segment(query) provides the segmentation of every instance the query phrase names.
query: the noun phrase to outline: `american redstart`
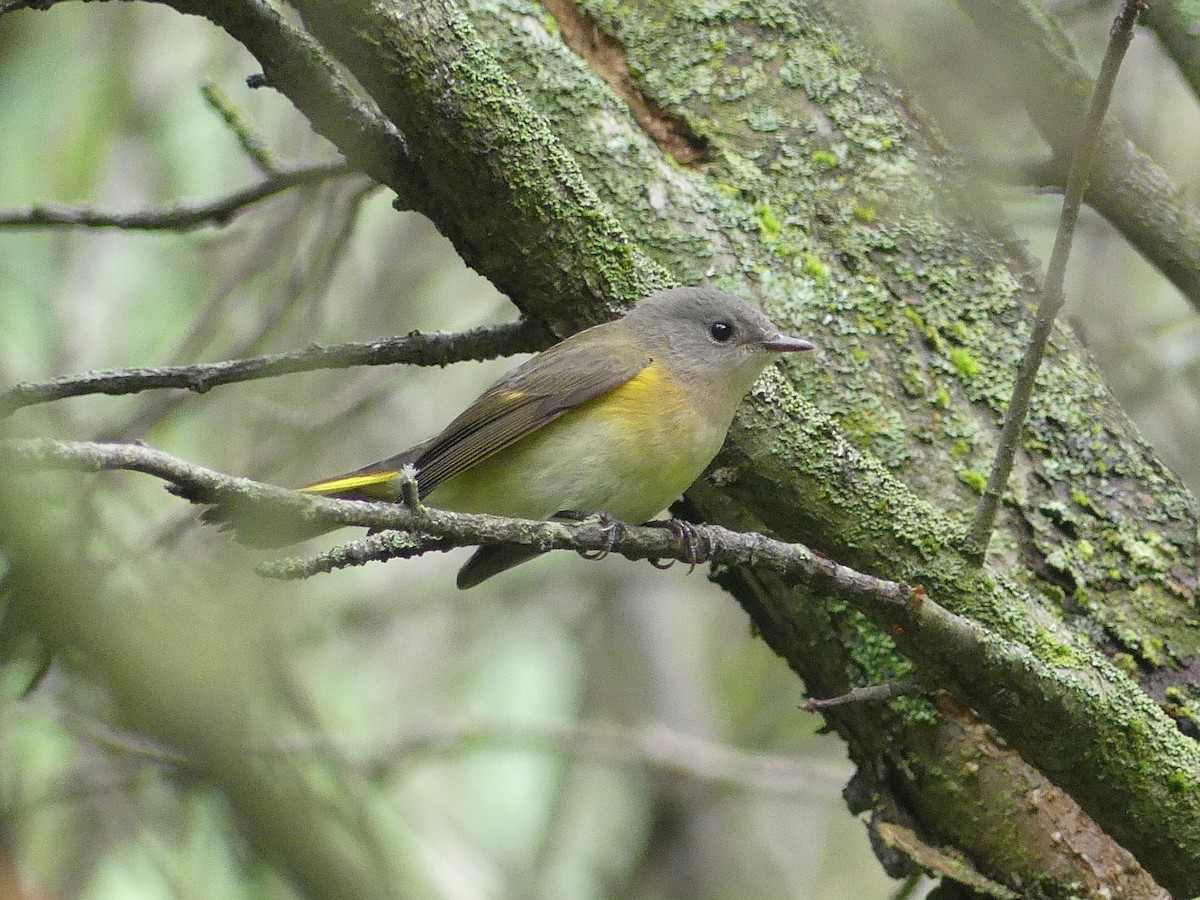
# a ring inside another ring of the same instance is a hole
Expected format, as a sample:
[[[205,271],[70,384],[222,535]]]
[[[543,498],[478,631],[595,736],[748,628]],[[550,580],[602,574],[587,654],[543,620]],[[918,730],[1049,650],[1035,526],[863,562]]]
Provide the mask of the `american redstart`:
[[[310,484],[301,491],[335,498],[398,502],[401,495],[400,470],[412,467],[421,500],[441,509],[540,520],[602,512],[622,522],[643,523],[671,503],[700,475],[720,449],[738,404],[762,370],[780,353],[814,349],[810,341],[782,334],[763,313],[733,294],[690,286],[652,294],[625,317],[581,331],[517,366],[489,388],[439,434],[403,452],[350,473]],[[465,589],[539,554],[521,546],[481,546],[458,573],[457,586]],[[234,507],[214,507],[203,518],[234,528],[245,543],[275,547],[314,535],[241,518]]]

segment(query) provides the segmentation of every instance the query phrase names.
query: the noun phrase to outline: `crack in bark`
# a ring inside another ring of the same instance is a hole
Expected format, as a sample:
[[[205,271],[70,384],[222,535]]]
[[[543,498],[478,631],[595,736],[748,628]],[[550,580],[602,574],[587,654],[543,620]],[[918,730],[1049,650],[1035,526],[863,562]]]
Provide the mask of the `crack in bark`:
[[[635,84],[626,62],[626,49],[616,38],[603,31],[598,23],[571,0],[542,0],[544,6],[558,23],[564,43],[585,62],[627,105],[639,125],[661,149],[681,165],[696,167],[708,162],[711,155],[708,140],[695,132],[682,114],[668,111],[641,92]]]

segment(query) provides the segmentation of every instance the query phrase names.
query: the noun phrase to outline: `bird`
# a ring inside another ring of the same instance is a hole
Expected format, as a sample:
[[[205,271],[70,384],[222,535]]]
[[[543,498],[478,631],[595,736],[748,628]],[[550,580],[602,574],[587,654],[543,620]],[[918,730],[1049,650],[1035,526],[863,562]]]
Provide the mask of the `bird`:
[[[815,349],[811,341],[782,333],[765,314],[737,295],[711,288],[692,286],[654,292],[621,318],[580,331],[521,363],[493,384],[438,434],[384,460],[299,488],[304,493],[341,499],[401,502],[406,481],[414,477],[420,502],[443,510],[539,520],[601,514],[610,522],[643,524],[674,501],[703,473],[722,446],[738,405],[762,371],[781,354]],[[240,541],[259,547],[284,545],[321,533],[305,523],[283,526],[240,514],[238,506],[225,503],[208,509],[201,518],[236,532]],[[517,544],[479,546],[457,575],[457,587],[467,589],[541,553]]]

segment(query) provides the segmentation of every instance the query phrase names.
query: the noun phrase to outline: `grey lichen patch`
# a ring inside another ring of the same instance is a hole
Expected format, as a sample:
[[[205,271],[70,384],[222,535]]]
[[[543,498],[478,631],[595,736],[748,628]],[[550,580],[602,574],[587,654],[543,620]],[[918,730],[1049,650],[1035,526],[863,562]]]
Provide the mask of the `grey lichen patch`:
[[[778,77],[785,85],[802,91],[807,97],[823,106],[842,96],[855,93],[862,82],[862,73],[856,69],[848,68],[838,60],[836,51],[832,46],[806,42],[795,44],[786,50],[786,61],[779,70]]]

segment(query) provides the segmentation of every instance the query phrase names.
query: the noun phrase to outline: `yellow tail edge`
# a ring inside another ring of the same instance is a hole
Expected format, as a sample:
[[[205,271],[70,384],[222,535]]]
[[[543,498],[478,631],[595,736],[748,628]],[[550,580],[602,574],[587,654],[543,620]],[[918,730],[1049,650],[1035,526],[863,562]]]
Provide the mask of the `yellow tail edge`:
[[[309,485],[299,489],[303,492],[322,495],[329,495],[345,493],[383,484],[391,481],[398,474],[393,471],[381,471],[364,474],[343,476]]]

